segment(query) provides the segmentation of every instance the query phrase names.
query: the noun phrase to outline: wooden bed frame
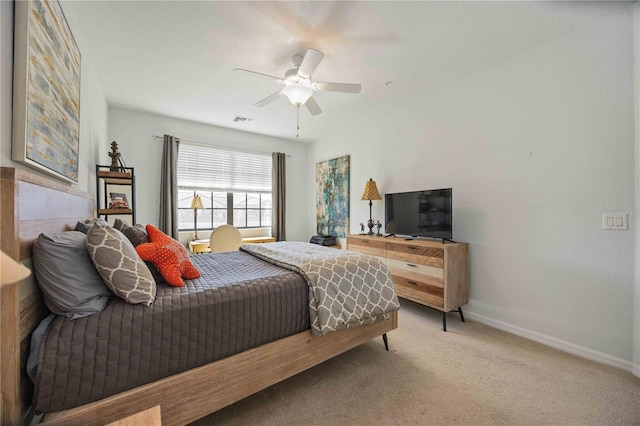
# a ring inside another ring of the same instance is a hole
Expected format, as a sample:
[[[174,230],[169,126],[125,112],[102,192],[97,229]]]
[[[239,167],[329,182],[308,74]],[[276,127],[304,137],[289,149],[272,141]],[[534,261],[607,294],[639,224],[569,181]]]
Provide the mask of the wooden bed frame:
[[[43,424],[67,424],[102,425],[160,405],[163,425],[184,424],[196,420],[392,330],[397,328],[397,312],[390,319],[365,326],[333,333],[320,337],[313,337],[308,330],[235,355],[101,400],[68,410],[45,414]],[[9,256],[30,266],[31,246],[41,232],[58,232],[73,229],[76,223],[95,216],[93,198],[88,194],[72,190],[69,186],[45,178],[27,171],[4,167],[0,169],[1,249]],[[1,287],[1,322],[0,351],[2,406],[2,425],[23,424],[32,394],[32,387],[25,373],[25,367],[30,335],[42,318],[48,313],[32,275],[20,283]]]

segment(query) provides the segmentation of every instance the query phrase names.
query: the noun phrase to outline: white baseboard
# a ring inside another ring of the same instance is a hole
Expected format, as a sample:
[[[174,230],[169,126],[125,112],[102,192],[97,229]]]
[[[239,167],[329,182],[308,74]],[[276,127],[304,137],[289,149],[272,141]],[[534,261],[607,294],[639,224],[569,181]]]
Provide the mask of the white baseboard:
[[[590,360],[622,369],[640,377],[640,366],[636,365],[629,361],[574,344],[530,330],[477,314],[468,311],[464,311],[464,316],[484,324],[543,344]]]

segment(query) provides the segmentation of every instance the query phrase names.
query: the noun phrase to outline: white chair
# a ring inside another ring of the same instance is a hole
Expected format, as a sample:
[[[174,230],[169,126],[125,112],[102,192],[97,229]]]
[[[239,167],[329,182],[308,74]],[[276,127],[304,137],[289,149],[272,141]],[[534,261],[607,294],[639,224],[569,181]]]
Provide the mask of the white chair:
[[[215,228],[211,234],[210,239],[210,250],[214,253],[232,251],[238,250],[242,242],[242,237],[240,231],[232,225],[225,224]]]

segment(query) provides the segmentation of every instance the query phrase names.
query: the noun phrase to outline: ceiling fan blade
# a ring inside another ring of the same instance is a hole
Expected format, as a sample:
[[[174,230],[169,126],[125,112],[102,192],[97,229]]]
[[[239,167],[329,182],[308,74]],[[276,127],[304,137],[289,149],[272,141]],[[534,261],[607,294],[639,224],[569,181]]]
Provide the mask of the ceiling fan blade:
[[[356,94],[361,92],[361,85],[359,84],[340,83],[322,82],[315,82],[318,91],[342,92],[345,93],[352,93]]]
[[[318,115],[323,112],[322,111],[313,97],[309,97],[305,104],[305,105],[309,111],[312,115]]]
[[[239,68],[237,68],[233,70],[235,71],[239,71],[247,73],[256,77],[260,77],[267,78],[274,80],[275,80],[279,83],[282,83],[283,80],[279,77],[273,76],[258,72]]]
[[[282,95],[282,91],[279,91],[269,96],[254,104],[254,106],[258,107],[262,107],[275,100]]]
[[[299,72],[301,72],[307,76],[311,76],[311,75],[315,70],[325,55],[321,52],[312,48],[308,48],[306,53],[299,68]]]

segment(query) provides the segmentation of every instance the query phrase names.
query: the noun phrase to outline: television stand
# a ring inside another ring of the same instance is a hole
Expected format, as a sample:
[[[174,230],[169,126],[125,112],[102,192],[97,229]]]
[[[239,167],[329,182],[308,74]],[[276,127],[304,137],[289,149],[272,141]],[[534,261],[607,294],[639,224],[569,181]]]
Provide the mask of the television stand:
[[[440,311],[442,315],[443,330],[446,331],[446,313],[457,311],[464,322],[461,306],[469,302],[469,244],[450,241],[445,245],[445,241],[420,239],[406,240],[402,237],[393,237],[385,239],[377,239],[362,235],[348,235],[347,240],[347,249],[376,256],[385,260],[398,296]]]

